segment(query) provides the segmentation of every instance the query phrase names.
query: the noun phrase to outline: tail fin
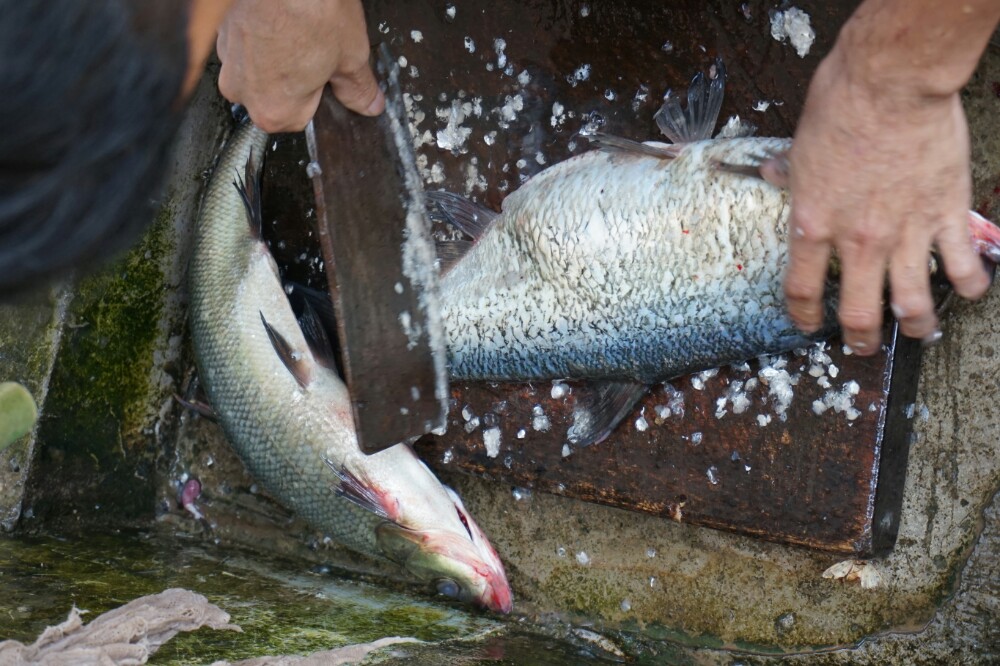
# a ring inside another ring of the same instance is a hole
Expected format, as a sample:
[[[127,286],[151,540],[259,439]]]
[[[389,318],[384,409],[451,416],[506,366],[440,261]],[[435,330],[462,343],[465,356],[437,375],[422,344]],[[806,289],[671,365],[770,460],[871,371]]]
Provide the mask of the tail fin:
[[[974,211],[969,211],[968,219],[970,232],[976,250],[982,256],[995,264],[1000,264],[1000,228]]]

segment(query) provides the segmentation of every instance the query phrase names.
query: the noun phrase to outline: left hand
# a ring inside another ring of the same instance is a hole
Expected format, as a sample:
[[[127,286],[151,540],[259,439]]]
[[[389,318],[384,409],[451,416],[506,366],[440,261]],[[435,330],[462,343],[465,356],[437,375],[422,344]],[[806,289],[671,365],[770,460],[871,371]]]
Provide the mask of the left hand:
[[[337,99],[349,109],[366,116],[378,115],[383,111],[385,100],[369,64],[369,44],[361,0],[237,0],[220,27],[217,42],[217,52],[222,63],[218,84],[221,93],[231,102],[244,104],[255,125],[270,133],[302,130],[312,118],[319,104],[323,89],[329,81]]]

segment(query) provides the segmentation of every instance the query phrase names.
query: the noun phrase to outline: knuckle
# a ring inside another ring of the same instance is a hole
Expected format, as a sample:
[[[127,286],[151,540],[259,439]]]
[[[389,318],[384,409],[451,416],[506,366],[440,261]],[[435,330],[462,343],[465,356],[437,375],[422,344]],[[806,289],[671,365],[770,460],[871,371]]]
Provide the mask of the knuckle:
[[[790,218],[790,223],[793,238],[815,243],[829,242],[833,237],[828,225],[820,222],[818,216],[811,213],[809,207],[805,205],[800,205],[793,209]]]
[[[880,225],[864,224],[853,227],[846,235],[846,242],[851,246],[858,248],[871,248],[882,249],[886,248],[890,245],[892,238],[890,231],[885,227]]]
[[[978,261],[974,263],[963,263],[948,270],[947,272],[949,279],[959,291],[967,290],[973,292],[978,292],[985,289],[987,285],[987,279]]]
[[[802,302],[811,302],[818,303],[823,294],[824,288],[822,278],[815,280],[806,279],[790,274],[786,277],[784,288],[786,298],[791,301]]]
[[[864,308],[842,307],[839,314],[839,320],[843,329],[851,331],[871,331],[875,329],[879,326],[881,319],[881,313],[875,310]]]

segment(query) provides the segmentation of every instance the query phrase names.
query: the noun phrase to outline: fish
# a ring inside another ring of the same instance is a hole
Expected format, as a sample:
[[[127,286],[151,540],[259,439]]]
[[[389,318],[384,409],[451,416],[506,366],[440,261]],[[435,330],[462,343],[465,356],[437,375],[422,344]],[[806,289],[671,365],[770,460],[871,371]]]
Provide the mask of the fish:
[[[724,92],[725,68],[719,59],[707,78],[700,72],[692,81],[683,107],[679,96],[669,92],[654,120],[670,142],[640,142],[599,133],[590,136],[596,148],[546,168],[505,198],[499,214],[449,192],[427,192],[431,214],[472,236],[473,241],[441,242],[442,274],[440,285],[450,378],[459,380],[524,381],[573,378],[593,380],[593,395],[576,412],[567,437],[578,448],[603,440],[654,383],[763,355],[788,352],[836,332],[836,284],[827,282],[824,325],[811,336],[798,331],[787,313],[782,284],[788,261],[789,192],[764,180],[758,167],[768,158],[786,153],[792,139],[748,136],[743,130],[712,138]],[[970,213],[970,226],[980,252],[988,256],[999,247],[997,227]]]
[[[357,552],[391,561],[439,593],[501,614],[512,611],[512,594],[501,559],[456,493],[443,485],[405,443],[368,456],[359,449],[347,390],[319,337],[308,341],[290,303],[273,258],[261,237],[259,168],[269,135],[248,123],[238,128],[226,143],[205,194],[197,225],[189,273],[189,320],[199,375],[223,432],[256,480],[283,504],[327,536]]]

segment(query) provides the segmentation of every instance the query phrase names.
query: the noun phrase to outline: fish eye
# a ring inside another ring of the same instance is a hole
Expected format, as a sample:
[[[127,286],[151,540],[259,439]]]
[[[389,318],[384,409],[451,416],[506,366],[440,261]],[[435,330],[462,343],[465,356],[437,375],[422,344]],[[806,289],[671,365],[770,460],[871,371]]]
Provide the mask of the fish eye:
[[[450,598],[456,599],[459,598],[460,592],[460,587],[456,582],[450,579],[439,579],[436,584],[437,592]]]

